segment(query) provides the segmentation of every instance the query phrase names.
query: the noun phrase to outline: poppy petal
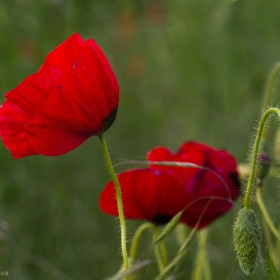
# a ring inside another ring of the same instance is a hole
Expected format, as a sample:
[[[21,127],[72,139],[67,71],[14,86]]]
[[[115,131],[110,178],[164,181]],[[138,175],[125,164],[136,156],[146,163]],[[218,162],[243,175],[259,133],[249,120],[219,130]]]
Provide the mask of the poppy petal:
[[[48,123],[50,124],[30,124],[25,126],[25,134],[28,141],[31,147],[39,154],[47,156],[58,156],[66,153],[76,148],[89,138],[89,135],[78,134],[71,131],[67,130],[62,127],[55,124]]]
[[[17,87],[10,91],[5,95],[6,99],[12,104],[13,104],[32,116],[33,116],[38,109],[42,107],[44,103],[52,91],[58,86],[58,82],[60,78],[61,72],[53,68],[45,67],[44,69],[40,69],[39,71],[23,80]]]
[[[239,195],[239,184],[237,168],[235,159],[224,150],[216,150],[213,148],[197,142],[187,142],[182,145],[178,152],[172,155],[170,151],[162,146],[154,149],[147,154],[150,161],[173,161],[194,163],[203,167],[201,168],[191,168],[164,166],[153,164],[148,168],[144,169],[138,169],[124,172],[119,175],[124,201],[124,211],[126,218],[145,219],[157,223],[166,223],[180,211],[185,209],[180,221],[185,223],[191,227],[197,226],[200,229],[206,226],[227,212],[232,208],[233,202]],[[100,202],[102,210],[110,214],[117,215],[118,213],[116,205],[114,186],[111,181],[106,187],[101,196]]]
[[[50,67],[61,70],[62,71],[71,67],[74,65],[83,58],[85,57],[85,42],[81,36],[77,33],[76,33],[72,35],[68,38],[68,39],[63,42],[47,55],[44,62],[42,66],[42,68],[46,67]]]
[[[50,53],[47,56],[39,71],[28,77],[18,86],[6,94],[6,100],[0,109],[0,134],[5,146],[10,150],[13,156],[17,158],[35,154],[40,154],[52,156],[64,154],[77,147],[91,136],[105,132],[112,124],[116,117],[119,99],[119,88],[117,80],[107,59],[98,45],[91,39],[85,41],[76,33],[67,39]]]
[[[179,150],[174,156],[169,150],[163,147],[157,147],[150,151],[147,155],[148,161],[167,161],[182,162],[186,162],[195,164],[199,166],[204,166],[205,156],[204,152],[198,149],[194,149],[190,151],[192,152],[187,153],[183,153]],[[180,181],[187,184],[192,185],[194,184],[197,177],[201,173],[202,169],[198,168],[188,167],[177,167],[167,166],[155,165],[151,165],[151,169],[152,168],[159,170],[164,170],[167,172],[171,172],[177,175]]]
[[[1,105],[0,116],[0,135],[4,144],[7,149],[9,149],[14,158],[19,158],[31,155],[38,154],[34,150],[30,145],[25,135],[24,127],[24,123],[30,120],[30,115],[23,111],[19,108],[12,104],[7,100]]]
[[[154,171],[150,169],[136,169],[123,172],[118,175],[122,193],[124,214],[126,218],[141,219],[145,219],[160,223],[163,218],[164,221],[169,220],[186,206],[186,200],[187,194],[183,186],[178,182],[177,178],[166,173],[167,172]],[[115,188],[113,182],[109,182],[106,186],[100,196],[100,206],[103,212],[113,215],[118,216]]]

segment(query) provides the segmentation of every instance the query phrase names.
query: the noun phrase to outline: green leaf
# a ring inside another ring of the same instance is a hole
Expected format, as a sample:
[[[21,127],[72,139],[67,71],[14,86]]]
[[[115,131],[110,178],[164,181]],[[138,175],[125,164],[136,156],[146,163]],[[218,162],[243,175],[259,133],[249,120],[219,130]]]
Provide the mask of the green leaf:
[[[274,263],[268,250],[268,248],[266,248],[266,269],[269,275],[269,279],[272,280],[276,280],[280,279],[280,273],[278,269],[276,268]]]

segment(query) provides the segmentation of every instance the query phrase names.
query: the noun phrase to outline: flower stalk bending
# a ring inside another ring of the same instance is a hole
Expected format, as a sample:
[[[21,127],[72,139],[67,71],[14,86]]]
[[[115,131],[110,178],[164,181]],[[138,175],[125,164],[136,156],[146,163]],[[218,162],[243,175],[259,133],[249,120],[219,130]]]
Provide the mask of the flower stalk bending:
[[[117,177],[113,167],[105,140],[105,139],[102,133],[99,137],[102,147],[106,163],[110,174],[115,186],[116,191],[116,195],[118,211],[119,215],[121,231],[121,247],[123,259],[123,263],[124,269],[128,269],[129,265],[126,242],[126,228],[124,215],[122,199],[122,195],[120,185]]]
[[[266,110],[262,116],[260,120],[255,141],[252,149],[251,162],[250,166],[251,168],[249,177],[247,185],[243,204],[245,209],[249,209],[253,184],[254,181],[257,162],[258,153],[261,139],[265,123],[267,119],[270,114],[276,114],[280,120],[280,111],[278,108],[274,107]]]

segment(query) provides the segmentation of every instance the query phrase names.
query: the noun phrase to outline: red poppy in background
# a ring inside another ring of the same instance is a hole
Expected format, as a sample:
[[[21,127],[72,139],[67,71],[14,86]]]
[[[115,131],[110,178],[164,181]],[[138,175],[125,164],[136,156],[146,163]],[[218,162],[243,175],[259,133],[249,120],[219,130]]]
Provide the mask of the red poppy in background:
[[[40,154],[48,156],[57,156],[68,152],[76,148],[91,136],[100,134],[107,130],[115,120],[119,99],[119,85],[107,59],[98,45],[91,39],[84,41],[77,33],[67,39],[50,53],[47,56],[39,71],[28,77],[20,84],[5,95],[6,99],[0,109],[0,135],[4,144],[15,158],[19,158],[32,155]]]
[[[185,223],[191,227],[195,227],[198,221],[198,229],[202,228],[230,210],[233,202],[239,195],[240,186],[238,176],[236,161],[230,154],[223,150],[216,150],[203,144],[195,142],[187,142],[182,145],[178,152],[173,155],[169,150],[163,147],[156,148],[149,152],[147,156],[149,161],[165,161],[186,162],[196,164],[203,168],[177,167],[152,165],[148,168],[134,169],[123,172],[118,175],[122,192],[124,210],[124,214],[126,218],[149,220],[157,224],[163,224],[169,221],[180,211],[187,207],[182,216],[180,221]],[[100,196],[100,206],[103,212],[113,215],[118,216],[115,190],[113,182],[109,182],[103,191]]]

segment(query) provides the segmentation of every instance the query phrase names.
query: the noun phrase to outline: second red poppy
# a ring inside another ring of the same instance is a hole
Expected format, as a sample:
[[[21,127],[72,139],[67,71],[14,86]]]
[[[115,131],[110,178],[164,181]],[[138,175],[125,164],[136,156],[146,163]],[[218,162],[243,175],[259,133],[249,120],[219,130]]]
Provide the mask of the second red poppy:
[[[195,142],[188,142],[183,144],[177,153],[173,154],[167,149],[163,147],[156,148],[149,152],[147,156],[149,161],[166,161],[185,162],[192,163],[200,167],[195,168],[185,167],[176,167],[157,165],[153,164],[148,168],[134,169],[123,172],[118,175],[123,196],[124,214],[126,218],[137,219],[143,219],[151,221],[157,224],[164,224],[171,220],[173,216],[185,208],[181,221],[192,227],[198,226],[199,229],[204,227],[230,210],[234,201],[239,195],[239,182],[236,161],[230,154],[223,150],[216,150],[203,144]],[[118,216],[115,190],[113,182],[109,182],[103,191],[100,196],[100,206],[103,211],[114,216]]]

